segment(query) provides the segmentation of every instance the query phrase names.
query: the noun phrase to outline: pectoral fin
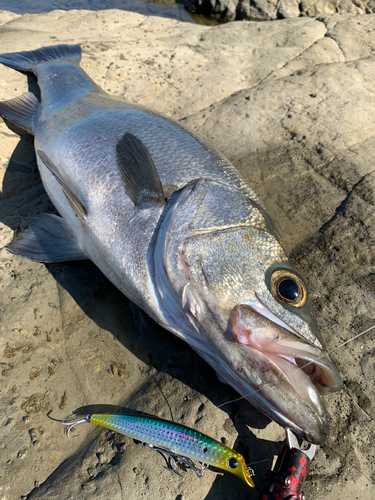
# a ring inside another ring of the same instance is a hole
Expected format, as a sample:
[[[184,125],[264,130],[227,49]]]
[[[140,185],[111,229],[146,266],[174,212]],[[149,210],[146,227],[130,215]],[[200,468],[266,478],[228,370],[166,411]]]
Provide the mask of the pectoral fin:
[[[150,198],[160,203],[165,204],[165,199],[162,184],[152,159],[145,145],[136,137],[130,133],[126,133],[118,142],[116,146],[116,155],[119,171],[124,184],[126,193],[132,201],[135,206],[141,207],[144,202]]]
[[[52,214],[41,214],[19,238],[15,240],[6,247],[9,252],[37,262],[59,262],[75,260],[82,260],[87,258],[80,247],[76,238],[72,233],[66,221],[60,217]]]
[[[72,209],[79,218],[83,221],[87,216],[87,211],[85,207],[81,201],[78,197],[68,185],[64,180],[60,174],[56,166],[48,156],[42,150],[38,150],[37,154],[44,164],[53,175],[59,184]]]

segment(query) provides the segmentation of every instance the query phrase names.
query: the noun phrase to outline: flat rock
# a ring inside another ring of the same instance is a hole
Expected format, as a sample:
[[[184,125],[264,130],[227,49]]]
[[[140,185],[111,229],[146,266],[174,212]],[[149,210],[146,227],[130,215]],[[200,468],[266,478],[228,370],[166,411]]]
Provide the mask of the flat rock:
[[[274,220],[296,267],[306,277],[322,333],[345,382],[343,391],[324,398],[332,418],[332,432],[327,444],[318,450],[305,486],[306,498],[332,500],[341,498],[373,500],[375,479],[374,376],[375,344],[373,330],[343,346],[346,341],[375,324],[374,238],[375,234],[374,188],[375,124],[375,16],[350,14],[257,23],[232,23],[215,27],[201,26],[114,10],[94,12],[74,11],[22,16],[0,11],[0,46],[5,53],[59,43],[81,43],[83,50],[82,67],[100,86],[113,95],[154,108],[177,119],[202,135],[227,155],[258,193]],[[186,345],[158,326],[120,294],[94,267],[77,265],[41,265],[11,255],[4,249],[0,251],[1,291],[0,380],[0,495],[2,499],[112,499],[135,498],[176,500],[256,498],[264,485],[264,473],[280,450],[284,431],[243,401],[229,403],[239,395],[216,379],[215,373]],[[162,457],[126,438],[89,425],[77,426],[78,439],[66,440],[61,424],[47,417],[61,419],[82,406],[88,411],[94,405],[133,408],[192,426],[237,448],[257,472],[254,492],[229,474],[222,476],[209,471],[200,480],[189,470],[180,478],[163,469]],[[39,179],[31,140],[20,138],[0,123],[0,168],[2,183],[0,206],[0,246],[10,243],[15,231],[22,230],[41,212],[54,212]],[[0,100],[10,99],[35,86],[34,80],[1,66]]]

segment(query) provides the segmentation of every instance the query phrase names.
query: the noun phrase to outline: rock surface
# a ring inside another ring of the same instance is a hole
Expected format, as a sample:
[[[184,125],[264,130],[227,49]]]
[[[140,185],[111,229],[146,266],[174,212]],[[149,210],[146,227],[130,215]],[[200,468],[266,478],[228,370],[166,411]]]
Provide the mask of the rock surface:
[[[46,14],[21,16],[0,12],[0,46],[5,53],[59,43],[82,43],[84,69],[99,85],[113,95],[146,105],[180,120],[205,137],[228,156],[263,199],[295,264],[308,281],[320,327],[330,350],[375,324],[374,238],[375,234],[375,172],[375,16],[335,15],[316,19],[302,18],[271,23],[234,23],[211,28],[117,11],[56,11]],[[256,498],[264,484],[264,473],[280,449],[284,431],[242,401],[218,406],[238,397],[232,389],[218,382],[213,371],[185,344],[164,331],[131,304],[97,271],[70,265],[40,265],[11,255],[3,249],[0,254],[1,287],[0,386],[0,496],[1,500],[29,499],[156,499],[177,500]],[[304,490],[310,500],[373,499],[375,486],[375,391],[374,387],[375,341],[372,331],[331,353],[344,378],[344,390],[325,399],[332,418],[332,433],[326,445],[319,449]],[[256,490],[251,490],[234,477],[207,472],[201,481],[189,470],[180,478],[164,470],[161,457],[126,438],[84,424],[76,429],[80,436],[72,441],[65,438],[62,426],[47,417],[60,419],[79,408],[97,404],[130,407],[192,426],[237,448],[256,471]],[[2,186],[0,205],[0,246],[9,243],[15,230],[26,228],[38,213],[54,211],[40,182],[31,142],[20,138],[0,123],[0,150]],[[1,67],[0,100],[10,99],[27,90],[26,76]],[[31,90],[36,82],[29,80]]]
[[[304,16],[316,16],[324,14],[366,14],[375,12],[375,0],[262,0],[183,0],[185,6],[189,11],[226,21],[239,20],[264,20],[287,19]]]
[[[199,20],[196,15],[190,13],[183,7],[182,2],[173,0],[52,0],[16,0],[12,2],[8,0],[0,0],[0,10],[9,10],[14,13],[19,14],[34,14],[56,10],[61,10],[68,11],[72,9],[99,11],[107,9],[117,9],[134,12],[142,15],[164,17],[170,18],[185,22],[193,22],[192,17],[199,23],[205,20]]]

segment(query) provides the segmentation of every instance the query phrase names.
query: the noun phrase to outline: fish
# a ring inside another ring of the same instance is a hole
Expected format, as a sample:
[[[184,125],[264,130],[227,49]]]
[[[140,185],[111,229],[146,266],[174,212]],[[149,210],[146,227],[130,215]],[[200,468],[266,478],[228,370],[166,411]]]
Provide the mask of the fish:
[[[253,476],[255,472],[246,464],[242,455],[220,442],[191,428],[163,419],[150,415],[144,415],[120,413],[114,414],[100,413],[102,414],[88,414],[80,416],[73,414],[62,420],[62,424],[68,426],[67,435],[71,440],[78,436],[70,436],[71,429],[77,424],[88,422],[111,430],[140,441],[145,445],[166,455],[171,463],[168,469],[180,475],[176,468],[179,463],[192,468],[200,478],[209,465],[231,473],[243,480],[249,487],[254,487]],[[191,461],[197,461],[201,463],[201,468],[195,467]]]
[[[136,104],[106,94],[80,67],[81,49],[79,45],[56,45],[35,50],[0,55],[1,64],[19,71],[36,75],[41,94],[40,101],[30,92],[0,104],[0,115],[8,122],[34,136],[36,158],[42,182],[59,215],[41,214],[23,233],[6,247],[11,253],[39,262],[59,262],[90,259],[119,290],[163,327],[187,342],[216,372],[220,380],[230,385],[255,407],[282,426],[290,429],[310,443],[323,444],[329,436],[330,418],[321,396],[340,389],[342,381],[320,334],[305,281],[290,263],[277,230],[262,202],[227,158],[197,135],[170,118]]]

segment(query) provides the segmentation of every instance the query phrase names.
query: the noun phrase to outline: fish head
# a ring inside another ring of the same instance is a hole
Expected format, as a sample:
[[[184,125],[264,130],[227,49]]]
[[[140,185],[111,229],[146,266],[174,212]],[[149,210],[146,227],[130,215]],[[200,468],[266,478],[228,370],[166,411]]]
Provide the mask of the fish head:
[[[164,246],[162,261],[165,282],[169,282],[169,296],[164,286],[163,300],[173,305],[184,338],[212,365],[218,374],[256,407],[281,425],[292,429],[311,443],[320,444],[325,442],[329,434],[329,418],[321,396],[341,388],[340,375],[329,357],[318,329],[307,287],[303,279],[289,261],[272,222],[259,204],[230,190],[208,184],[186,188],[179,194],[164,221],[165,226],[159,233]],[[228,201],[232,210],[222,213]],[[191,331],[183,321],[183,317],[188,319]],[[183,311],[177,314],[178,307]]]

